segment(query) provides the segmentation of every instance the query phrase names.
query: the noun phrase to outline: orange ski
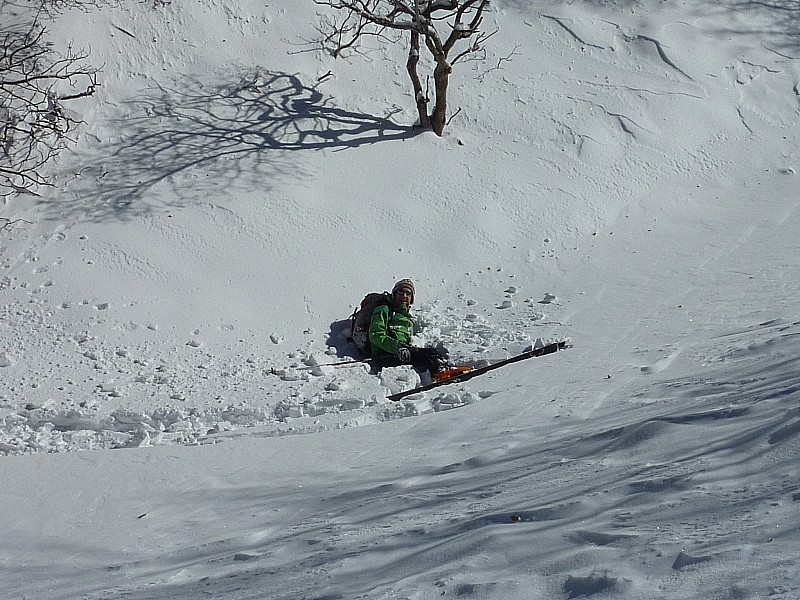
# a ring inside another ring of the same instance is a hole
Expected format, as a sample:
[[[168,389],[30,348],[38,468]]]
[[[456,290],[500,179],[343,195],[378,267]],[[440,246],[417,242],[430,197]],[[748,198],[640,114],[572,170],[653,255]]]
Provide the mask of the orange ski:
[[[446,380],[460,374],[473,370],[476,367],[468,366],[455,366],[453,367],[448,367],[437,372],[432,375],[432,379],[437,382]]]

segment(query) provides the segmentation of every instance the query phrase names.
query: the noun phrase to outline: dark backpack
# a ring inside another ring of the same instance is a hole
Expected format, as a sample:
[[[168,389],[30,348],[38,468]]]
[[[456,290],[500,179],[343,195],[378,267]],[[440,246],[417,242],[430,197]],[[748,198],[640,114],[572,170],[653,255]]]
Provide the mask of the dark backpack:
[[[391,316],[391,294],[387,292],[379,293],[368,293],[361,302],[359,307],[355,309],[351,317],[351,334],[350,338],[358,349],[368,356],[371,354],[371,348],[369,340],[369,329],[372,315],[375,309],[380,306],[385,305],[390,306],[390,318]]]

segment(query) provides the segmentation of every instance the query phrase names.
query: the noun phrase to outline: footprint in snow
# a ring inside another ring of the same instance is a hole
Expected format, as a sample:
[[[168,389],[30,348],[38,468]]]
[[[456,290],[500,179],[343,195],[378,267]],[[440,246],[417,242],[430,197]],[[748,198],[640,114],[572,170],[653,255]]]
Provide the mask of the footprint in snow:
[[[559,298],[555,295],[550,293],[546,293],[543,299],[538,302],[541,304],[550,304],[556,302]]]

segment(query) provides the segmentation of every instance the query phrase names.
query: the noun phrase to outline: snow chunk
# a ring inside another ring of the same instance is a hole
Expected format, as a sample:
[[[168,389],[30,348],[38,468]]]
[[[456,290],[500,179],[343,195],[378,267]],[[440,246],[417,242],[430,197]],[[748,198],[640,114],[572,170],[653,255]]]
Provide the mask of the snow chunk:
[[[385,368],[380,372],[380,381],[382,386],[389,389],[389,394],[392,394],[411,389],[420,385],[420,379],[419,375],[411,366],[404,366]]]
[[[322,376],[333,372],[334,368],[328,365],[330,359],[327,355],[311,354],[303,361],[307,366],[312,367],[311,374],[315,376]]]
[[[351,387],[351,383],[346,380],[335,380],[328,383],[325,390],[332,391],[342,391],[347,389]]]
[[[543,299],[539,301],[539,303],[544,304],[550,304],[556,302],[559,298],[554,294],[547,292],[549,293],[546,293]]]

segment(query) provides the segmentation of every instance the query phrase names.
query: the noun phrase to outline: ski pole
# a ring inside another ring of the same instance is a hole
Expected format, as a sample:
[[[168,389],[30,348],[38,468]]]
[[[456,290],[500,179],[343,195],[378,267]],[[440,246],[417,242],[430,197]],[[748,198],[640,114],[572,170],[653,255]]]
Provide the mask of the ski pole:
[[[295,367],[295,370],[309,370],[317,368],[326,367],[335,367],[353,365],[357,364],[368,363],[374,359],[368,358],[364,359],[360,359],[344,361],[339,362],[335,363],[321,364],[317,365],[300,367]],[[271,370],[272,374],[276,374],[278,370],[273,367]]]

